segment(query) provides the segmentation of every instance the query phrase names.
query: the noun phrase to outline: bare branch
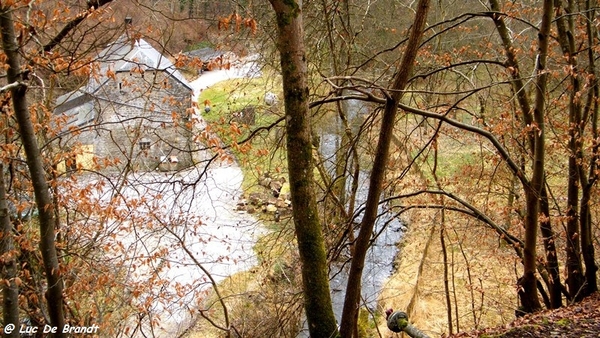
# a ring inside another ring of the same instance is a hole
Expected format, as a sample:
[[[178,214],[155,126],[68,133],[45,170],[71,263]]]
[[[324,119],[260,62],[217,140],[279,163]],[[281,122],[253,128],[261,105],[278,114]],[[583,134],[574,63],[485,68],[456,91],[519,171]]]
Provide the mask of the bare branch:
[[[0,93],[3,93],[10,90],[18,88],[20,86],[26,86],[26,85],[20,82],[14,82],[0,88]]]

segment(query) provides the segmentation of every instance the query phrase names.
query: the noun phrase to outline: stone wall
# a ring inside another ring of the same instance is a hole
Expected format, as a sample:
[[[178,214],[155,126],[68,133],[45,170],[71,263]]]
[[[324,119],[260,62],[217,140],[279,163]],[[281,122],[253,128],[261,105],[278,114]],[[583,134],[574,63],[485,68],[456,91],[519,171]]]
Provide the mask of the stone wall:
[[[198,148],[193,139],[196,132],[192,119],[191,90],[186,86],[165,72],[159,71],[133,71],[117,73],[102,86],[95,95],[95,107],[97,111],[97,122],[80,135],[77,140],[83,144],[93,145],[95,154],[102,158],[118,158],[121,165],[128,165],[137,170],[174,170],[184,168],[193,164],[195,159],[192,152]]]

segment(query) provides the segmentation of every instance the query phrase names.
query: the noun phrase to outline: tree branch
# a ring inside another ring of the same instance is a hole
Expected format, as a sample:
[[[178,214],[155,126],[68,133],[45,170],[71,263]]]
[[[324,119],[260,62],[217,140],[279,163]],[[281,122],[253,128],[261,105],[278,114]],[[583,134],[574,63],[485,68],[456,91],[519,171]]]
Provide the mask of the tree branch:
[[[72,20],[68,22],[63,28],[55,37],[51,39],[49,43],[43,46],[43,51],[48,52],[52,50],[57,45],[75,28],[87,17],[90,12],[99,8],[113,1],[114,0],[87,0],[87,11],[83,12],[79,14]]]
[[[0,93],[4,93],[4,92],[12,90],[17,88],[20,86],[26,86],[26,84],[19,82],[14,82],[0,88]]]

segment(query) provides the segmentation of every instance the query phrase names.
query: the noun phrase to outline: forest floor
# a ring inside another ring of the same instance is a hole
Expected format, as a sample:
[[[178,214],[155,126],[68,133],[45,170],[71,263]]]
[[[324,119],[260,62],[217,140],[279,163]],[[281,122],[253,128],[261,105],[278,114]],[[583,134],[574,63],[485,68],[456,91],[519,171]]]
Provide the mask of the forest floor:
[[[554,310],[549,310],[522,317],[509,324],[502,327],[490,328],[467,332],[463,332],[450,336],[454,338],[464,337],[517,338],[525,337],[542,338],[583,338],[600,337],[600,292],[595,294],[583,300],[582,302],[558,309]]]

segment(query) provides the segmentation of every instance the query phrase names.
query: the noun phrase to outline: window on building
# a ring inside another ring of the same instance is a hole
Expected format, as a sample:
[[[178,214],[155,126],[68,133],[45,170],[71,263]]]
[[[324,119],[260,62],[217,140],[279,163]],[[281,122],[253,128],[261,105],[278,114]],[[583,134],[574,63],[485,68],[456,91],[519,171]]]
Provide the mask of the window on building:
[[[149,139],[143,139],[138,142],[140,150],[146,150],[150,149],[151,144]]]

